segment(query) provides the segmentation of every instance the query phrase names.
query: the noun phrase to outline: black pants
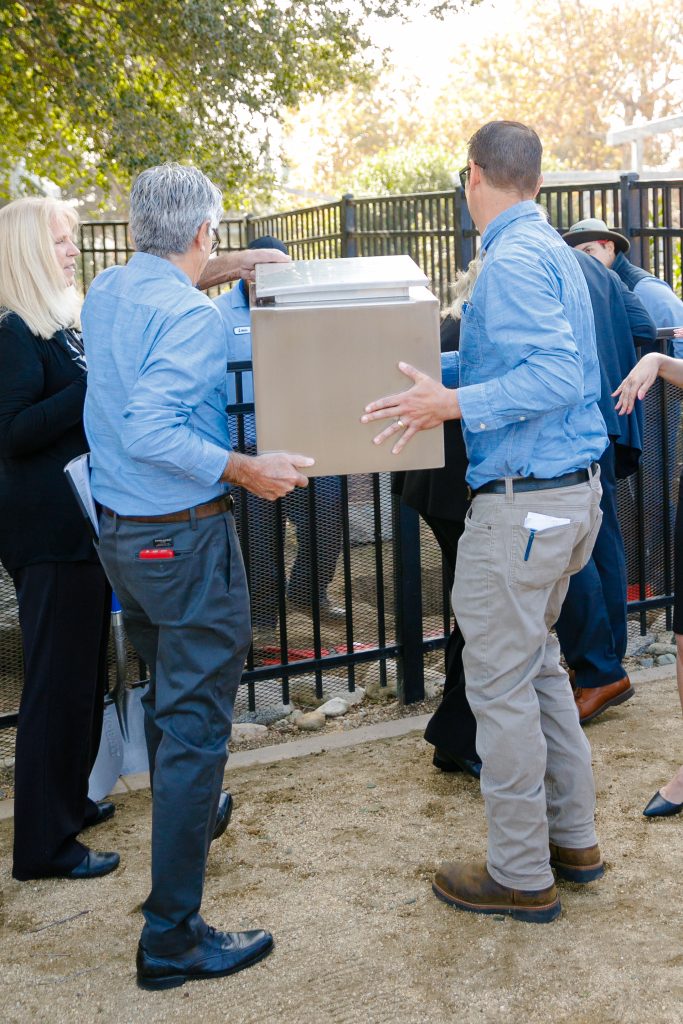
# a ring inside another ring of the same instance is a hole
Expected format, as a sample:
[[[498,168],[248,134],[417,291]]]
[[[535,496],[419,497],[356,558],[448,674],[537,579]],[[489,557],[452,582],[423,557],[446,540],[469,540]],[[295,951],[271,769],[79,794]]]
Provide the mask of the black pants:
[[[456,620],[446,648],[446,676],[442,701],[427,726],[424,736],[427,741],[448,755],[474,761],[479,760],[475,745],[476,735],[476,721],[467,699],[462,657],[464,641]],[[423,518],[434,534],[441,549],[449,575],[449,588],[452,588],[457,555],[457,546],[464,529],[464,523],[423,515]]]
[[[40,563],[12,572],[17,595],[24,656],[25,679],[20,706],[15,759],[14,877],[18,879],[64,874],[83,860],[88,849],[76,840],[91,807],[87,797],[88,780],[99,746],[107,679],[107,646],[111,607],[111,592],[101,565],[89,562]]]

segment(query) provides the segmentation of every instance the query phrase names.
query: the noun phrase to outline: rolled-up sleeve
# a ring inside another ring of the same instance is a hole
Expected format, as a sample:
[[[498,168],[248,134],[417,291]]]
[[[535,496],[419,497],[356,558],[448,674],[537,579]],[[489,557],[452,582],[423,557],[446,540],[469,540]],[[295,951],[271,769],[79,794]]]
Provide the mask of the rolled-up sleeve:
[[[503,374],[487,381],[459,388],[458,394],[463,420],[468,430],[475,432],[494,429],[547,414],[551,410],[573,405],[583,400],[583,366],[571,326],[564,311],[557,285],[548,269],[539,262],[526,263],[509,257],[499,259],[489,268],[484,315],[488,336],[508,370]],[[533,309],[528,297],[533,295]]]

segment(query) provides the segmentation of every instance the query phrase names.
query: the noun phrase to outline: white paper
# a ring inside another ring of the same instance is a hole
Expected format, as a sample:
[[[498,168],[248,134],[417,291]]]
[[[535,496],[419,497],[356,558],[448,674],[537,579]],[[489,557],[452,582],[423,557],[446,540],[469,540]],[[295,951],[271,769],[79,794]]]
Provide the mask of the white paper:
[[[90,485],[89,453],[86,453],[71,460],[64,468],[65,473],[83,513],[89,520],[96,536],[99,536],[99,526],[97,513]]]
[[[523,526],[538,532],[554,527],[570,525],[571,520],[567,518],[560,518],[546,515],[534,512],[527,513]]]

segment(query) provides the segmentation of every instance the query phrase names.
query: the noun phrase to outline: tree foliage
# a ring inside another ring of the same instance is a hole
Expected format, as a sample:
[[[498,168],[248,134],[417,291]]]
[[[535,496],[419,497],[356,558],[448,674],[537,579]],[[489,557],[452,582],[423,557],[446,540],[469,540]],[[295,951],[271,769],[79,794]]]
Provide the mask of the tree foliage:
[[[535,0],[501,0],[500,7],[516,4],[513,28],[495,30],[495,6],[490,3],[491,29],[480,35],[454,17],[447,28],[454,40],[453,57],[432,82],[418,75],[411,80],[401,69],[386,69],[369,85],[350,85],[318,106],[306,105],[292,119],[292,137],[308,122],[315,122],[317,143],[307,150],[307,163],[295,168],[291,178],[327,193],[342,191],[372,173],[373,162],[386,163],[388,150],[399,160],[402,146],[408,163],[415,148],[427,146],[444,168],[454,171],[464,163],[468,139],[480,125],[496,117],[520,120],[536,127],[544,144],[544,166],[547,170],[621,168],[629,154],[621,147],[608,147],[604,137],[609,128],[679,113],[683,99],[683,0],[550,0],[542,5]],[[646,162],[657,166],[682,139],[679,135],[654,137],[646,146]]]
[[[459,146],[478,126],[495,117],[521,120],[534,126],[543,140],[548,169],[591,169],[623,166],[622,148],[608,146],[604,135],[612,127],[679,113],[683,91],[683,0],[609,0],[600,4],[576,0],[552,0],[544,5],[521,3],[518,31],[489,39],[485,48],[473,47],[468,58],[454,60],[449,81],[436,101],[438,124],[433,122],[426,137]],[[648,161],[657,163],[666,155],[668,143],[661,136],[649,144]]]
[[[9,175],[23,161],[30,174],[43,176],[72,192],[118,183],[125,186],[141,168],[166,159],[192,160],[235,196],[267,175],[266,149],[270,119],[278,118],[284,106],[295,106],[302,96],[323,93],[364,77],[368,69],[368,17],[401,15],[420,6],[427,15],[458,5],[452,0],[253,0],[89,0],[0,0],[0,121],[4,138],[0,154],[0,191],[7,195]]]
[[[441,147],[417,142],[409,145],[382,150],[364,160],[358,165],[350,182],[350,186],[354,194],[380,195],[387,194],[406,194],[425,191],[444,191],[453,188],[455,184],[452,157]]]

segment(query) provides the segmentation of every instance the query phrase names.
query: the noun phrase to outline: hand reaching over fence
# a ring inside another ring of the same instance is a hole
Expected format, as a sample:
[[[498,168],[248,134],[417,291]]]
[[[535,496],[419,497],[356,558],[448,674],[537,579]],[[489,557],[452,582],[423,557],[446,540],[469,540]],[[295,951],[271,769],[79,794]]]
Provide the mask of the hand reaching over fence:
[[[620,415],[628,414],[633,410],[636,399],[642,400],[646,395],[658,377],[670,382],[678,387],[683,389],[683,364],[681,360],[658,353],[649,353],[640,359],[627,376],[613,393],[613,397],[618,397],[616,408]]]

